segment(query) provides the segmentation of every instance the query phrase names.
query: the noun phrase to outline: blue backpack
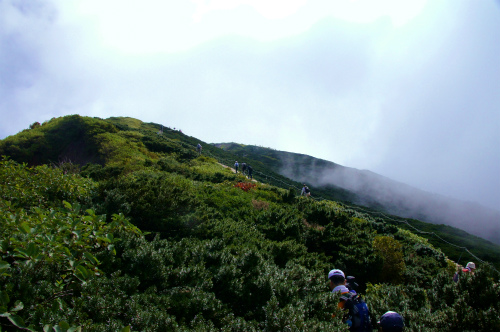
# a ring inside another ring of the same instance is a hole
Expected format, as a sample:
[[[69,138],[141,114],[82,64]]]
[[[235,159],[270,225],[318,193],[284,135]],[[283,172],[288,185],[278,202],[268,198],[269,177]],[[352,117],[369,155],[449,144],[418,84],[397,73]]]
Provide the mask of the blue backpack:
[[[372,326],[371,322],[370,315],[367,305],[361,297],[357,294],[350,292],[341,295],[340,300],[345,301],[344,308],[347,314],[346,321],[350,327],[350,331],[357,332],[372,332]]]

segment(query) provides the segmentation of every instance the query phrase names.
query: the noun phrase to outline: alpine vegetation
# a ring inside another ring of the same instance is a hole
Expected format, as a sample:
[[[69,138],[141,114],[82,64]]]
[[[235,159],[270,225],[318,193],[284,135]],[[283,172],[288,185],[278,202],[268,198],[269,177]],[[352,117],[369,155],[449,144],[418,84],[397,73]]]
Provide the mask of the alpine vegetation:
[[[443,250],[416,234],[368,214],[361,215],[347,205],[331,200],[318,201],[293,189],[276,186],[262,174],[266,173],[283,180],[257,160],[246,160],[170,128],[129,118],[98,119],[74,115],[53,119],[0,141],[0,255],[0,330],[9,331],[354,331],[348,309],[339,306],[343,294],[331,292],[329,270],[340,269],[349,285],[355,288],[357,297],[348,296],[354,304],[363,304],[363,326],[375,329],[390,322],[389,318],[379,319],[388,311],[397,313],[406,331],[500,331],[499,276],[493,265],[476,261],[475,269],[468,272],[460,268],[454,282],[457,266]],[[232,168],[235,160],[253,165],[253,178]]]

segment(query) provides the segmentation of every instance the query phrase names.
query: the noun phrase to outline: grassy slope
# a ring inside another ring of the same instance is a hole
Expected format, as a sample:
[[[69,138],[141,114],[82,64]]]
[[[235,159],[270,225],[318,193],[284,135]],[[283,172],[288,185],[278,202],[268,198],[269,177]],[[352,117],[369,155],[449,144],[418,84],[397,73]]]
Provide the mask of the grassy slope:
[[[312,188],[315,196],[341,202],[352,209],[368,215],[373,218],[416,232],[415,228],[421,231],[416,233],[426,238],[434,245],[440,248],[452,259],[462,264],[470,260],[477,261],[474,255],[500,268],[500,246],[477,236],[472,235],[460,229],[446,225],[423,222],[418,220],[398,217],[387,212],[384,206],[371,205],[371,207],[361,206],[351,203],[358,200],[358,196],[353,192],[331,185],[316,188]],[[232,143],[222,143],[213,145],[232,153],[241,158],[247,158],[251,160],[258,160],[273,172],[278,172],[284,167],[283,162],[286,157],[286,153],[268,148]],[[316,167],[344,167],[333,163],[305,155],[295,154],[294,162],[303,164],[299,167],[303,169],[314,162]],[[294,182],[295,185],[300,187],[300,183]],[[466,247],[473,255],[463,248]],[[414,227],[408,226],[407,222]]]
[[[234,330],[339,330],[340,325],[331,320],[331,311],[335,304],[325,287],[324,276],[331,266],[343,268],[362,282],[374,283],[366,291],[375,317],[391,308],[402,312],[408,324],[409,331],[438,330],[446,323],[452,331],[457,325],[467,330],[478,323],[475,315],[456,318],[464,304],[483,314],[481,304],[464,302],[474,297],[463,294],[484,294],[496,299],[488,274],[477,273],[472,283],[460,282],[457,289],[451,281],[445,256],[425,240],[378,217],[376,213],[363,214],[354,207],[326,200],[320,202],[295,196],[296,193],[265,184],[266,175],[276,177],[271,181],[289,180],[274,173],[262,163],[249,160],[259,171],[261,183],[246,192],[239,187],[246,179],[221,167],[217,162],[231,163],[236,157],[232,153],[204,144],[204,152],[217,158],[197,157],[194,148],[199,140],[165,128],[163,135],[156,135],[160,126],[128,118],[107,119],[116,129],[106,132],[98,131],[90,138],[95,150],[88,150],[106,162],[104,167],[90,164],[81,173],[98,181],[88,187],[81,199],[100,213],[124,212],[140,229],[155,232],[148,239],[123,236],[123,240],[116,243],[117,257],[105,250],[95,251],[105,276],[80,285],[72,301],[55,305],[69,310],[44,312],[44,296],[50,296],[54,282],[45,281],[54,272],[48,263],[41,270],[26,264],[20,265],[26,272],[14,275],[34,290],[21,295],[23,287],[15,287],[11,299],[26,296],[25,307],[32,307],[31,301],[40,301],[37,312],[27,319],[63,319],[66,311],[77,324],[87,324],[89,331],[118,330],[119,324],[131,324],[141,330],[174,330],[181,326],[187,330],[201,328],[215,330],[225,327]],[[23,206],[34,205],[44,196],[56,194],[51,204],[61,204],[57,200],[67,195],[65,169],[62,164],[55,176],[62,185],[54,189],[44,184],[35,188],[35,194],[26,195],[15,188],[38,182],[38,172],[51,173],[48,169],[19,170],[34,174],[16,185],[4,182],[6,198],[16,197]],[[35,226],[49,214],[48,210],[35,213],[24,219]],[[107,127],[103,120],[83,118],[83,123],[94,128]],[[480,302],[491,308],[490,313],[496,316],[498,303]],[[395,270],[389,259],[405,263],[405,267]],[[11,213],[16,209],[1,201],[0,207]],[[3,220],[16,228],[14,217]],[[37,292],[43,295],[31,300],[30,294]],[[446,297],[441,297],[441,289],[450,290]],[[25,233],[32,225],[21,225]],[[68,218],[68,212],[62,209],[61,216]],[[34,197],[33,202],[23,202],[28,197]],[[8,144],[15,144],[15,137],[11,137]],[[499,318],[491,317],[482,321],[494,321]],[[383,255],[385,246],[393,248]],[[28,236],[16,234],[9,238]],[[61,265],[61,273],[68,274]],[[5,255],[16,251],[9,249]]]
[[[162,127],[160,124],[146,123],[136,119],[124,117],[115,117],[104,120],[73,115],[50,120],[38,128],[24,131],[0,141],[0,155],[10,155],[14,160],[35,164],[62,161],[75,161],[84,164],[89,161],[120,165],[126,160],[128,168],[132,169],[140,167],[145,159],[158,160],[162,154],[174,151],[186,160],[195,157],[195,147],[199,142],[203,147],[203,154],[214,158],[224,164],[231,165],[237,160],[251,164],[255,170],[254,178],[261,182],[268,183],[285,189],[301,187],[301,183],[289,179],[277,173],[282,166],[280,151],[271,149],[230,143],[211,145],[165,126],[162,135],[157,134]],[[421,231],[438,235],[420,233],[452,259],[461,263],[475,259],[467,251],[442,241],[442,239],[456,245],[467,248],[476,256],[491,263],[500,269],[500,246],[452,227],[427,223],[415,220],[402,219],[396,216],[384,214],[382,208],[376,209],[357,206],[351,203],[355,198],[355,194],[341,188],[331,186],[322,188],[313,188],[315,196],[342,202],[349,209],[363,214],[369,219],[383,221],[413,231],[415,230],[402,222],[406,221]],[[78,145],[79,157],[69,153]],[[310,162],[311,157],[304,156],[305,161]],[[318,159],[317,163],[330,163]]]

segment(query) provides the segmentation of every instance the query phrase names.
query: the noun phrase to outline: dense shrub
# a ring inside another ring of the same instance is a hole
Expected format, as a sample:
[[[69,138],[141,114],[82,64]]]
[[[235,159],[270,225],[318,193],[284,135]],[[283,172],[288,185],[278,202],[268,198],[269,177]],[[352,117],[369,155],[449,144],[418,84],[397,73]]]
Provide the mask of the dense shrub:
[[[99,198],[100,204],[97,211],[110,215],[114,213],[125,212],[131,219],[134,224],[145,230],[165,232],[171,234],[182,230],[186,224],[183,219],[194,210],[198,204],[195,194],[196,189],[191,181],[179,175],[152,171],[139,171],[116,179],[112,179],[102,184],[99,189]]]
[[[38,165],[46,163],[57,163],[60,161],[69,161],[83,165],[89,162],[102,162],[102,155],[98,153],[99,142],[96,136],[105,133],[116,133],[117,129],[112,125],[102,120],[88,117],[82,117],[78,115],[65,116],[67,117],[54,118],[40,126],[36,126],[21,132],[17,135],[8,137],[0,142],[0,155],[7,155],[19,162],[25,162],[31,165]]]
[[[82,167],[80,175],[46,166],[32,167],[5,159],[0,165],[0,315],[1,329],[10,331],[30,326],[32,330],[46,330],[131,331],[348,331],[337,306],[338,297],[329,292],[326,275],[331,268],[339,268],[356,277],[359,292],[366,298],[374,323],[387,310],[399,311],[405,319],[408,331],[456,331],[463,330],[496,331],[500,328],[498,274],[483,264],[474,274],[460,274],[459,283],[452,282],[453,265],[442,252],[421,237],[337,203],[296,197],[294,192],[257,182],[250,182],[218,164],[214,158],[196,155],[191,146],[195,141],[177,131],[164,132],[165,137],[150,135],[147,130],[159,128],[128,118],[113,118],[110,131],[104,131],[95,119],[85,125],[96,124],[90,136],[108,159],[106,164],[93,163]],[[30,130],[42,147],[48,136],[42,131],[49,123]],[[139,229],[152,232],[144,235]]]

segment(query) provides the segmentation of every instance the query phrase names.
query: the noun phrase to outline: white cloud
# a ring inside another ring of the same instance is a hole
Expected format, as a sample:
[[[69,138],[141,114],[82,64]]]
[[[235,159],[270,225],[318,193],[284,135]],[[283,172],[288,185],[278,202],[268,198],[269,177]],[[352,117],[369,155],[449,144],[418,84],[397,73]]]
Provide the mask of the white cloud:
[[[58,0],[37,2],[18,0],[0,2],[0,111],[4,120],[0,124],[0,137],[13,134],[34,122],[47,120],[54,116],[77,113],[94,116],[129,116],[174,127],[208,142],[234,141],[308,154],[349,166],[367,169],[425,189],[480,201],[491,206],[500,206],[499,187],[491,185],[499,167],[498,137],[499,74],[498,56],[499,14],[495,3],[371,1],[367,0],[297,1],[134,1]],[[477,169],[479,174],[472,174],[467,169]]]

